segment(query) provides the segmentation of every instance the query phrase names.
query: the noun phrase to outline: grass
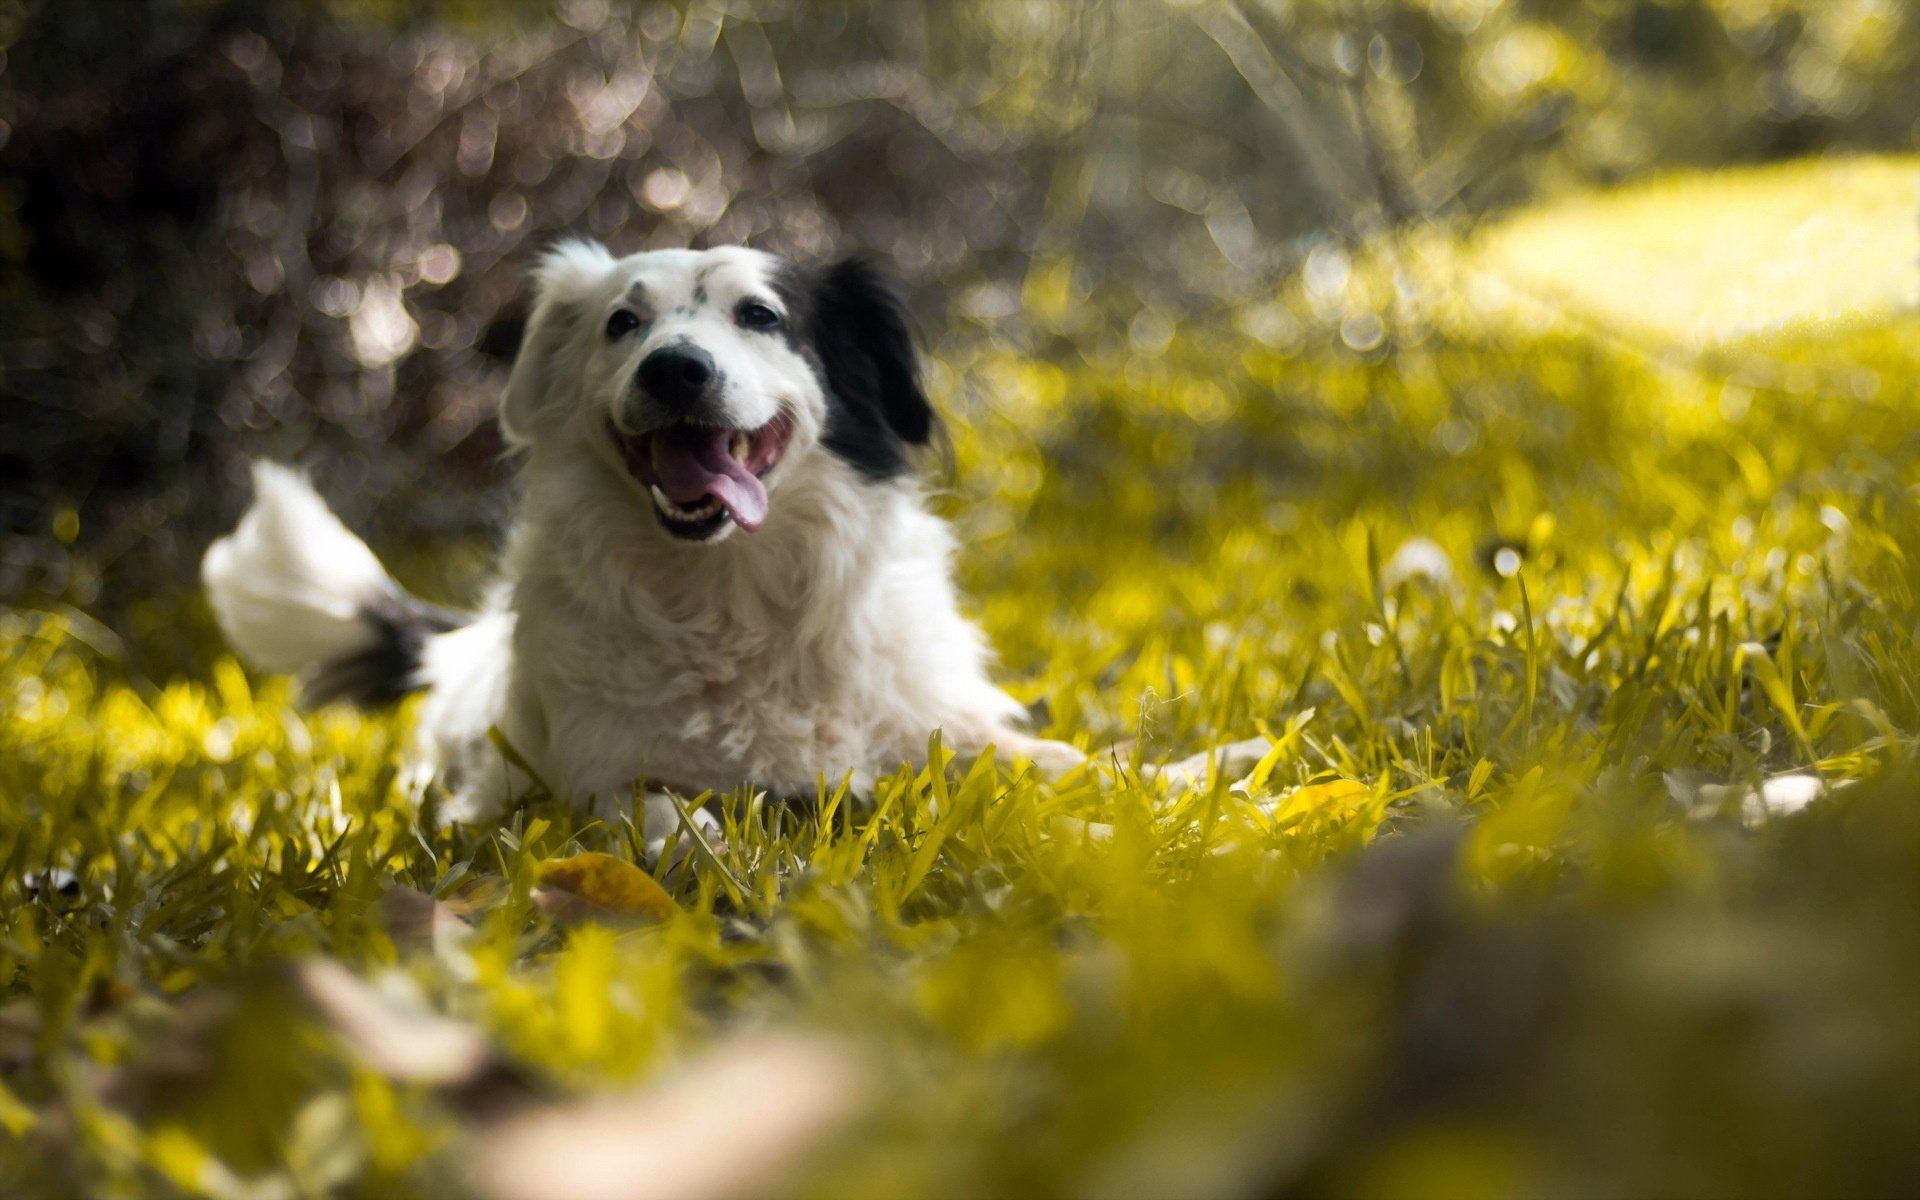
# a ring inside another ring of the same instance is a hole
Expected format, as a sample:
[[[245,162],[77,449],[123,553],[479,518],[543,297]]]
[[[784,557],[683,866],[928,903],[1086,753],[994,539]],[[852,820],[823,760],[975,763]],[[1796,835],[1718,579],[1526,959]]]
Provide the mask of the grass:
[[[1920,1166],[1920,809],[1913,804],[1920,714],[1920,442],[1908,407],[1920,379],[1920,317],[1889,310],[1719,343],[1712,359],[1653,357],[1587,331],[1435,335],[1368,356],[1179,335],[1161,356],[1070,366],[954,351],[935,378],[959,422],[952,512],[965,540],[961,575],[1021,697],[1043,705],[1048,734],[1116,750],[1103,767],[1049,786],[997,764],[902,769],[866,807],[824,789],[812,811],[722,797],[727,837],[660,876],[675,913],[578,883],[584,851],[634,860],[634,832],[535,807],[498,830],[435,834],[397,775],[408,717],[293,709],[287,686],[208,653],[203,674],[155,680],[127,671],[115,636],[71,610],[9,610],[0,632],[0,1174],[9,1195],[304,1195],[1415,1196],[1889,1194]],[[1279,748],[1251,777],[1169,795],[1128,768],[1266,729]],[[1787,772],[1826,781],[1803,812],[1764,817],[1751,798]],[[566,1175],[581,1165],[616,1171],[633,1192],[598,1192]],[[706,1191],[660,1191],[692,1162],[726,1178]],[[568,1136],[534,1136],[553,1112]]]

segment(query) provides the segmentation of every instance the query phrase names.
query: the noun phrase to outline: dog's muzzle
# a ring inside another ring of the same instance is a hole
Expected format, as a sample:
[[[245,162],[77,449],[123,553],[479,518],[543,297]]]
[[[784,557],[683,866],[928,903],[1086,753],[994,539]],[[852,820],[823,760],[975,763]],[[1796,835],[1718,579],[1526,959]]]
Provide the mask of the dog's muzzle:
[[[637,434],[626,434],[610,423],[609,430],[629,474],[648,490],[662,524],[673,536],[700,541],[716,535],[729,519],[751,533],[765,521],[769,503],[763,477],[778,463],[791,435],[792,420],[784,413],[754,431],[685,421]]]
[[[719,375],[715,361],[709,353],[697,346],[683,343],[663,347],[650,353],[639,366],[636,381],[640,389],[661,411],[682,419],[697,418],[712,402]]]

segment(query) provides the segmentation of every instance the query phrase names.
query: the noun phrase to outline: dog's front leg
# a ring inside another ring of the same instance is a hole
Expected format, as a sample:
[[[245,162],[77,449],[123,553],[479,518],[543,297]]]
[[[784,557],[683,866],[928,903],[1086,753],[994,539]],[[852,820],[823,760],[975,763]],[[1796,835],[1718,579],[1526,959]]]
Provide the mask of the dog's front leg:
[[[1262,736],[1213,747],[1172,763],[1162,764],[1143,764],[1141,772],[1146,778],[1166,781],[1174,788],[1189,787],[1206,783],[1210,761],[1219,775],[1229,780],[1239,780],[1247,777],[1272,748],[1271,740]]]
[[[680,835],[674,851],[676,860],[691,852],[694,834],[683,827],[681,807],[672,796],[662,791],[648,790],[638,799],[637,823],[640,827],[648,866],[653,867],[660,862],[670,838],[676,833]],[[722,829],[720,820],[705,808],[687,806],[687,813],[701,837],[711,844],[719,841]]]
[[[1163,781],[1177,789],[1205,783],[1210,759],[1218,774],[1230,780],[1238,780],[1248,775],[1273,746],[1266,737],[1256,737],[1215,747],[1171,763],[1141,765],[1141,775],[1146,779]],[[978,754],[989,742],[1003,755],[1027,759],[1045,778],[1058,779],[1087,762],[1089,756],[1068,743],[1035,737],[1018,731],[1003,729],[980,743],[972,752]]]
[[[443,827],[456,823],[477,825],[496,822],[504,816],[515,802],[527,796],[537,786],[531,777],[489,742],[472,747],[465,756],[458,775],[458,785],[442,804],[438,813],[438,822]]]
[[[1024,758],[1045,778],[1058,779],[1084,764],[1088,757],[1077,748],[1064,742],[1036,737],[1016,730],[1001,728],[975,742],[971,748],[959,747],[963,754],[979,755],[991,744],[1004,759]]]
[[[684,827],[680,812],[685,807],[700,836],[712,846],[721,840],[722,826],[718,818],[704,807],[696,807],[684,799],[678,800],[666,791],[652,788],[634,787],[623,800],[597,794],[577,803],[576,810],[582,817],[598,819],[615,825],[629,816],[639,832],[646,863],[650,868],[658,864],[669,841],[679,834],[673,858],[676,862],[692,850],[693,838]]]
[[[470,732],[457,752],[455,789],[439,812],[440,825],[489,823],[500,820],[515,803],[544,788],[554,786],[553,781],[534,778],[525,767],[541,770],[538,764],[545,756],[545,723],[536,697],[517,679],[510,684],[496,726]],[[512,752],[507,754],[496,741],[496,737]]]
[[[1176,790],[1206,783],[1210,759],[1218,775],[1230,780],[1239,780],[1249,775],[1273,746],[1267,737],[1255,737],[1214,747],[1171,763],[1145,763],[1139,768],[1142,778],[1166,782]],[[1067,743],[1034,737],[1015,731],[1005,731],[992,740],[1001,752],[1025,758],[1048,779],[1057,779],[1085,763],[1090,756]]]

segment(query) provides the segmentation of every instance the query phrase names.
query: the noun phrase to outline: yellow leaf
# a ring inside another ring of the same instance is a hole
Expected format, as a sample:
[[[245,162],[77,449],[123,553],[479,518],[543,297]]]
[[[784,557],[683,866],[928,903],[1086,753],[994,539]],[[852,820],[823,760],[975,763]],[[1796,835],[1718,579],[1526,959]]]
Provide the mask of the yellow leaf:
[[[1282,821],[1310,816],[1326,819],[1342,820],[1355,815],[1372,793],[1367,784],[1349,779],[1335,779],[1323,783],[1304,785],[1290,793],[1276,811],[1275,818]]]
[[[559,919],[584,919],[596,914],[581,907],[585,904],[606,913],[662,921],[678,910],[673,900],[649,875],[627,862],[603,853],[590,852],[540,863],[535,872],[540,887],[534,898],[543,910]]]

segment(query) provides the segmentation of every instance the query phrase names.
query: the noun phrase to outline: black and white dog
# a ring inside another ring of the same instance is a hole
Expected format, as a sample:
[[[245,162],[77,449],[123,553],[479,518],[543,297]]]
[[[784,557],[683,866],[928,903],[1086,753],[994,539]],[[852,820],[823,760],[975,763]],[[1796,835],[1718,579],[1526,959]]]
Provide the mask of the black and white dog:
[[[1023,707],[988,680],[983,637],[959,612],[949,572],[952,538],[923,503],[910,458],[937,431],[902,308],[869,266],[851,259],[812,273],[743,247],[613,256],[596,243],[566,242],[538,265],[536,303],[499,414],[507,442],[526,453],[524,505],[487,604],[474,616],[443,613],[404,593],[295,471],[257,463],[255,501],[236,531],[209,548],[202,575],[221,627],[240,655],[261,670],[308,673],[308,697],[378,703],[424,688],[416,757],[454,790],[451,819],[486,821],[529,786],[488,738],[494,726],[544,784],[567,798],[631,803],[637,781],[690,794],[751,783],[779,794],[813,795],[817,780],[884,773],[923,755],[932,730],[963,753],[994,746],[1054,774],[1083,761],[1077,749],[1016,731]],[[644,806],[649,838],[666,834],[674,811],[656,800]]]
[[[644,832],[655,849],[678,820],[660,787],[687,795],[751,784],[781,795],[812,796],[820,779],[864,781],[923,756],[932,730],[963,755],[993,747],[1054,776],[1085,761],[1079,749],[1017,731],[1024,708],[989,680],[983,637],[959,612],[950,575],[951,535],[925,505],[910,459],[937,431],[902,307],[872,269],[857,259],[808,272],[747,248],[649,252],[616,259],[597,243],[566,242],[547,254],[536,273],[537,300],[499,412],[506,441],[525,452],[524,503],[495,586],[477,615],[448,614],[404,593],[295,471],[257,463],[255,502],[235,532],[209,548],[202,575],[220,625],[239,654],[261,670],[307,673],[307,697],[379,704],[424,689],[415,760],[452,789],[449,820],[488,821],[533,784],[488,737],[495,727],[540,783],[580,805],[641,803]],[[1262,740],[1229,747],[1228,761],[1247,765],[1266,747]],[[1204,755],[1163,770],[1203,775]]]

